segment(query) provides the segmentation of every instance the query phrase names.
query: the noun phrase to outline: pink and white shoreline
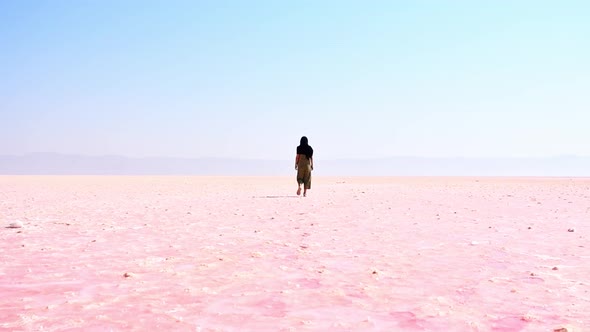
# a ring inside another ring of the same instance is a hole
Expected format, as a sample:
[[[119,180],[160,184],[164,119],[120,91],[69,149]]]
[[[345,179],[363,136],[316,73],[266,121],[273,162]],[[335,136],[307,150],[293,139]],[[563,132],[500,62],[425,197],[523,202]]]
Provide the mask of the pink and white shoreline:
[[[144,331],[148,330],[187,331],[550,331],[561,328],[581,332],[590,327],[590,250],[588,226],[590,182],[588,178],[315,177],[307,198],[297,197],[295,177],[85,176],[0,176],[0,331]]]

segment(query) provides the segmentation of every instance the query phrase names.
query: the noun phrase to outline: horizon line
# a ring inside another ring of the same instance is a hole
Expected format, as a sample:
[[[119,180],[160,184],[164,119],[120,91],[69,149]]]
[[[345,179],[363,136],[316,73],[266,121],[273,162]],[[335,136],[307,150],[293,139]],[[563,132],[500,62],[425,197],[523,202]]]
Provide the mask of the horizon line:
[[[41,155],[48,155],[68,157],[99,158],[117,158],[141,160],[142,159],[166,159],[189,160],[230,160],[253,161],[289,161],[290,159],[253,158],[233,157],[224,156],[222,157],[209,156],[193,157],[167,156],[132,156],[117,154],[102,154],[96,155],[80,153],[44,152],[30,152],[19,154],[0,154],[0,157],[23,157]],[[371,161],[393,159],[403,158],[412,159],[460,159],[479,160],[502,159],[518,160],[527,159],[549,159],[572,158],[590,158],[590,156],[571,154],[560,154],[562,155],[538,156],[424,156],[406,155],[375,157],[335,157],[322,159],[326,161],[343,161],[347,160],[362,161]]]

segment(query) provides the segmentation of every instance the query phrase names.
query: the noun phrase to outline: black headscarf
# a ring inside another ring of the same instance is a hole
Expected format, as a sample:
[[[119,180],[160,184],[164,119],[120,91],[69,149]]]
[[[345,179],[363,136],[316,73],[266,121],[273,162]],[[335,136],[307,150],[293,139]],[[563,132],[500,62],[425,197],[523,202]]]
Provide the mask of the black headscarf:
[[[311,159],[313,155],[313,151],[312,147],[308,145],[308,140],[306,136],[303,136],[300,141],[300,145],[297,148],[297,154],[303,154],[309,159]]]

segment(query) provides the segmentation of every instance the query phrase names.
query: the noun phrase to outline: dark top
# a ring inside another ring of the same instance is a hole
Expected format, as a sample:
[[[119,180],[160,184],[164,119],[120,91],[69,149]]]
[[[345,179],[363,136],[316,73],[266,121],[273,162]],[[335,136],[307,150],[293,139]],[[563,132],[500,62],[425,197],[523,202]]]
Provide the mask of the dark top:
[[[307,145],[299,145],[297,148],[297,154],[303,154],[308,158],[306,159],[311,159],[313,155],[313,150],[311,146]]]

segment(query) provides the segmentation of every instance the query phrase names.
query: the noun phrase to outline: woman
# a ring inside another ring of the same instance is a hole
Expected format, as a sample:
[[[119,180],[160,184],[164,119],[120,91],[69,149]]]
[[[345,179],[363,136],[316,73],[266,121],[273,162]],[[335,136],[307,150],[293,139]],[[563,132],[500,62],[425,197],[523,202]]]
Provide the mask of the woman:
[[[305,197],[308,189],[311,189],[311,172],[313,169],[313,151],[312,147],[308,145],[308,141],[307,137],[303,136],[300,141],[300,144],[297,148],[297,153],[295,161],[295,168],[297,171],[297,180],[298,186],[297,195],[301,195],[301,186],[303,183],[304,187],[303,196]]]

